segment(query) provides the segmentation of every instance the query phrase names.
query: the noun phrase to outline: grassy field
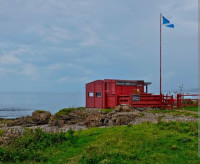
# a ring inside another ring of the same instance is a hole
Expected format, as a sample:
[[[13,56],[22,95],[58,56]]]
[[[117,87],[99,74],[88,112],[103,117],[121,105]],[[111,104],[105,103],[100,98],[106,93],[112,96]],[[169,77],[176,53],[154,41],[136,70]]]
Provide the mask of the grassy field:
[[[198,112],[198,106],[190,106],[182,108],[184,110],[193,111]]]
[[[0,148],[0,160],[6,162],[11,162],[36,163],[36,161],[42,163],[72,163],[93,164],[99,163],[103,164],[108,163],[152,163],[200,163],[200,160],[197,155],[198,151],[198,123],[184,123],[172,122],[168,123],[162,122],[155,124],[148,122],[138,125],[131,125],[114,127],[104,128],[92,128],[85,130],[74,132],[64,133],[56,136],[51,134],[47,134],[39,130],[34,134],[29,134],[18,140],[18,144],[12,144],[8,147],[4,148]]]

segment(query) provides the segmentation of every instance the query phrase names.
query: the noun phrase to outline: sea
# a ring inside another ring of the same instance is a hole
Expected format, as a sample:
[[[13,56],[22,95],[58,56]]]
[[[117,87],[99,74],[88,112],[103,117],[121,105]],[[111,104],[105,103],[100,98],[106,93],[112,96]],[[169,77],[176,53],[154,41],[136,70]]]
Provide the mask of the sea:
[[[81,107],[85,106],[85,96],[84,92],[63,93],[33,93],[17,92],[13,93],[9,92],[10,93],[0,93],[0,118],[16,118],[24,116],[31,115],[33,111],[38,110],[45,110],[49,111],[53,114],[59,111],[60,109],[72,107]]]

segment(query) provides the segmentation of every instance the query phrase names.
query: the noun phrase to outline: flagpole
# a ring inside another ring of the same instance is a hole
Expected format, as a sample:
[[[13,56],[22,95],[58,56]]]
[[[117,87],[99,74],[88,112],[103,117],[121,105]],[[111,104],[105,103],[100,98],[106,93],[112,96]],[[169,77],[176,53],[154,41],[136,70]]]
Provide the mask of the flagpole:
[[[162,93],[162,73],[161,68],[162,64],[161,66],[162,62],[162,14],[160,14],[160,96]]]

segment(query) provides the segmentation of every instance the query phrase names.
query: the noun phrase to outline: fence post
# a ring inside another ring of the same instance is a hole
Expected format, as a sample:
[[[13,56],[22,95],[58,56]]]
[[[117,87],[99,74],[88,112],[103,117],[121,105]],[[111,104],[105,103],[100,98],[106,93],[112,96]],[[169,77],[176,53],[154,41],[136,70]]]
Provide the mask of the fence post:
[[[177,108],[180,108],[181,106],[181,102],[180,98],[181,98],[180,94],[177,94]]]
[[[174,103],[173,94],[171,97],[171,109],[173,110]]]

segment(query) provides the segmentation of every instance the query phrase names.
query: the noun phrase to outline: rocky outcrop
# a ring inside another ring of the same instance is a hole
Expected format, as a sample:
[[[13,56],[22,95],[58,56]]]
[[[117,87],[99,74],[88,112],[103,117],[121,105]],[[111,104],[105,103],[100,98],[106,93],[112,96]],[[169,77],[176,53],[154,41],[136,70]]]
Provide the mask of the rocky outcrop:
[[[42,111],[38,110],[32,113],[32,118],[33,122],[37,123],[37,125],[48,124],[49,120],[50,120],[51,114],[49,111]]]
[[[83,110],[76,110],[67,114],[55,115],[52,116],[49,121],[49,125],[53,126],[57,126],[62,127],[65,125],[69,125],[78,124],[76,123],[82,124],[85,120],[89,114],[87,111]]]
[[[8,120],[6,124],[6,126],[10,127],[15,126],[26,126],[27,127],[32,126],[37,124],[33,121],[33,120],[31,116],[25,116],[27,117],[23,117],[13,120]]]
[[[136,111],[135,112],[131,112],[127,113],[126,112],[118,113],[112,115],[108,121],[107,119],[108,123],[107,126],[111,126],[122,125],[126,125],[135,120],[135,119],[140,117],[139,113]]]
[[[38,110],[34,112],[33,111],[32,116],[28,116],[19,118],[12,120],[8,120],[6,123],[6,124],[8,127],[15,126],[23,126],[28,127],[38,125],[48,124],[48,123],[50,119],[51,115],[51,113],[47,111],[45,111]]]
[[[115,110],[110,113],[107,114],[104,112],[99,111],[90,113],[90,114],[87,118],[85,122],[85,125],[89,127],[104,126],[109,126],[122,125],[126,125],[131,122],[138,117],[140,117],[139,112],[137,111],[135,111],[131,108],[127,106],[118,106]]]
[[[105,117],[106,119],[106,114],[102,112],[98,111],[100,112],[96,111],[98,112],[93,112],[89,114],[89,115],[86,119],[85,123],[84,124],[89,127],[93,127],[102,126],[104,125]]]
[[[134,109],[129,105],[118,105],[115,109],[115,111],[120,112],[132,112]]]

